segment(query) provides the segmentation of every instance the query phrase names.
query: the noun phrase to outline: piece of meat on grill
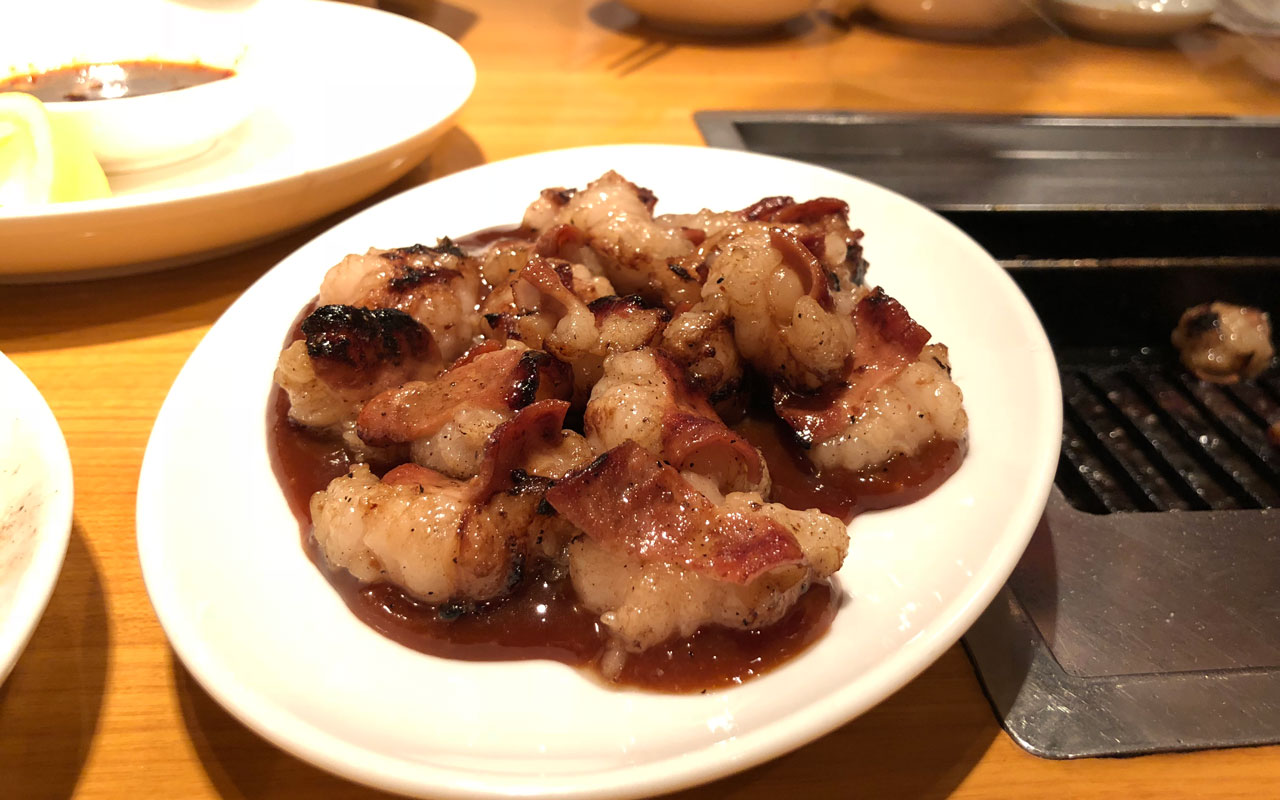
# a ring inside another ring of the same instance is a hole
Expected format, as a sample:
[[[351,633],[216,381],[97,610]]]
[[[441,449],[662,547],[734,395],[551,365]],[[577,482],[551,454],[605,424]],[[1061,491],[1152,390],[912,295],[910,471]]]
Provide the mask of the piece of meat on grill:
[[[1189,308],[1182,316],[1171,337],[1172,344],[1178,349],[1181,360],[1185,367],[1202,380],[1218,383],[1229,384],[1257,376],[1267,369],[1274,356],[1269,315],[1259,309],[1220,302],[1214,302]]]

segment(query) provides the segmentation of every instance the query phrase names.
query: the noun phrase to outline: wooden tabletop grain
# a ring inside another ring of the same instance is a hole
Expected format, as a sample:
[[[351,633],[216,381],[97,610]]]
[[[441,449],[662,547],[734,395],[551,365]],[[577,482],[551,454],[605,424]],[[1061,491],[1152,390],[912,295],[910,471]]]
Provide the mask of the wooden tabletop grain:
[[[292,250],[352,212],[348,211],[250,251],[196,265],[143,276],[46,286],[0,287],[0,348],[26,372],[46,397],[66,434],[77,480],[74,527],[63,573],[33,640],[0,692],[0,798],[277,798],[377,796],[280,752],[233,719],[196,685],[169,648],[143,588],[134,539],[135,487],[148,434],[171,382],[210,324],[251,282]],[[637,141],[700,144],[691,112],[708,108],[900,110],[1107,114],[1280,114],[1280,88],[1249,66],[1255,44],[1220,32],[1201,33],[1175,47],[1130,48],[1072,40],[1042,24],[983,44],[927,42],[894,34],[867,20],[812,14],[775,35],[746,40],[704,40],[650,31],[614,2],[502,0],[383,0],[382,6],[432,23],[464,44],[480,72],[475,94],[433,156],[378,198],[448,173],[510,156],[567,146]],[[1280,796],[1280,747],[1072,762],[1040,760],[1021,751],[997,724],[962,649],[953,646],[935,665],[879,707],[815,743],[743,774],[688,792],[689,798],[860,797],[887,798],[996,797],[1163,798]]]

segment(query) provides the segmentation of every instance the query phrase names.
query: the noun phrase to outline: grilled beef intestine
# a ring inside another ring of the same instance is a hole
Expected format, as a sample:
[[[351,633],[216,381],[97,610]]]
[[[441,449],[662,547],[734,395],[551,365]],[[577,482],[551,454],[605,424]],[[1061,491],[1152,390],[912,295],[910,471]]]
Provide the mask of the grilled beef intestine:
[[[1259,309],[1218,302],[1188,308],[1170,337],[1185,367],[1202,380],[1218,383],[1229,384],[1259,375],[1270,365],[1275,353],[1272,342],[1269,316]]]
[[[713,496],[736,491],[750,491],[767,496],[770,486],[767,467],[755,447],[724,424],[703,394],[691,387],[682,369],[656,350],[647,348],[611,356],[605,361],[601,379],[594,386],[583,418],[587,440],[600,453],[632,440],[681,471],[694,474]]]
[[[477,259],[465,254],[448,239],[442,239],[434,248],[419,244],[388,250],[371,249],[362,255],[349,255],[326,273],[319,291],[319,304],[343,304],[369,308],[394,308],[408,313],[429,331],[446,361],[451,362],[469,349],[480,331],[481,319],[477,309],[485,291]]]
[[[583,416],[588,443],[603,456],[560,481],[546,496],[551,505],[582,534],[569,545],[569,571],[580,602],[598,616],[610,638],[600,667],[606,676],[616,676],[628,656],[676,636],[688,636],[706,624],[753,630],[773,624],[785,614],[813,581],[828,578],[842,563],[849,542],[844,523],[817,510],[797,511],[764,501],[771,484],[761,453],[721,421],[705,396],[690,386],[682,369],[658,351],[647,348],[609,356]]]
[[[579,190],[548,189],[525,211],[523,226],[540,234],[558,229],[562,235],[570,228],[580,233],[586,249],[594,255],[603,274],[621,294],[637,294],[652,303],[660,303],[674,309],[696,301],[701,287],[698,277],[671,268],[672,264],[694,250],[694,243],[681,229],[662,225],[655,221],[652,213],[656,200],[653,194],[611,171]]]
[[[539,273],[546,272],[578,302],[584,304],[617,294],[607,279],[594,275],[585,266],[560,259],[540,257],[530,250],[524,250],[515,258],[504,258],[500,269],[485,271],[496,275],[495,279],[485,278],[493,287],[478,309],[486,325],[483,331],[488,339],[497,336],[518,339],[531,346],[537,346],[554,328],[558,320],[568,311],[562,304],[545,306],[539,295]],[[556,288],[551,299],[557,299],[561,296]]]
[[[302,337],[287,346],[278,359],[274,380],[290,397],[289,417],[294,423],[344,439],[349,448],[369,457],[375,452],[355,436],[355,419],[365,402],[380,392],[408,381],[435,377],[445,365],[431,334],[412,317],[396,309],[368,309],[329,304],[315,309],[300,323]]]
[[[826,271],[810,251],[787,231],[759,223],[748,223],[718,233],[704,244],[706,280],[697,309],[721,314],[731,321],[736,346],[741,358],[770,379],[803,390],[816,390],[840,378],[853,345],[853,326],[850,317],[840,313],[831,294]]]
[[[391,581],[419,599],[432,603],[474,603],[501,597],[517,585],[525,562],[563,548],[565,541],[551,543],[547,536],[560,528],[546,524],[540,511],[546,488],[590,455],[567,444],[562,430],[567,401],[545,400],[526,406],[496,428],[486,441],[477,473],[464,481],[414,463],[398,466],[380,479],[361,463],[312,497],[310,505],[314,536],[329,566],[345,569],[363,582]],[[550,471],[541,474],[520,467],[533,461]]]
[[[715,212],[705,209],[695,214],[670,214],[657,217],[659,223],[688,232],[693,231],[702,239],[699,243],[747,223],[763,223],[786,232],[797,239],[820,263],[827,273],[831,291],[838,301],[863,283],[868,266],[864,258],[861,243],[864,232],[850,228],[848,221],[848,204],[835,198],[820,198],[800,203],[787,195],[764,198],[741,211]],[[845,313],[851,313],[852,305],[844,305]]]
[[[815,510],[797,511],[763,501],[755,492],[733,492],[713,499],[702,492],[681,473],[635,441],[629,439],[555,484],[546,495],[551,505],[584,534],[573,539],[569,547],[570,574],[580,602],[598,615],[610,638],[600,667],[607,678],[618,675],[628,653],[638,653],[675,637],[688,637],[704,625],[721,625],[744,631],[764,627],[779,620],[813,581],[827,578],[841,565],[848,549],[848,533],[842,522]]]
[[[860,231],[850,229],[842,200],[771,197],[737,211],[654,217],[654,194],[611,172],[581,190],[547,189],[527,210],[521,228],[469,253],[449,241],[349,256],[324,276],[315,325],[282,354],[276,380],[290,395],[294,421],[344,437],[353,455],[404,462],[381,477],[360,464],[311,499],[315,541],[328,564],[366,582],[389,581],[428,603],[479,603],[507,594],[529,560],[548,559],[569,572],[579,598],[602,622],[610,641],[604,672],[615,675],[627,655],[708,624],[754,629],[779,620],[811,583],[836,573],[849,547],[846,527],[828,515],[770,503],[771,480],[759,451],[725,424],[722,412],[742,406],[750,388],[771,390],[774,407],[818,466],[860,470],[916,450],[931,438],[964,439],[967,423],[946,351],[890,297],[865,285]],[[579,430],[564,427],[570,407],[584,412]]]
[[[862,232],[848,228],[846,203],[828,197],[797,204],[791,197],[770,197],[739,211],[658,216],[660,223],[694,233],[699,246],[679,263],[680,270],[699,276],[703,283],[699,300],[672,320],[663,350],[689,370],[692,380],[717,400],[732,394],[740,384],[744,360],[771,379],[785,381],[801,389],[815,389],[838,379],[853,340],[849,320],[862,294],[866,267],[861,246]]]
[[[960,389],[951,378],[951,367],[946,347],[940,344],[927,345],[931,337],[928,331],[913,320],[903,306],[878,288],[863,297],[854,312],[855,346],[843,378],[814,393],[797,392],[781,384],[775,386],[774,407],[779,416],[792,428],[817,466],[856,471],[879,465],[896,456],[914,454],[930,439],[965,440],[968,424]]]
[[[698,304],[691,308],[676,314],[663,330],[661,340],[655,345],[664,355],[683,368],[689,385],[707,396],[718,409],[733,407],[743,388],[744,362],[735,342],[732,322],[725,310],[713,310]]]
[[[431,381],[412,381],[378,394],[363,405],[357,420],[357,432],[364,443],[380,447],[407,444],[414,462],[460,480],[477,474],[488,440],[497,428],[527,406],[543,400],[566,400],[571,396],[572,384],[568,367],[546,353],[515,344],[504,349],[486,345]]]
[[[596,294],[603,286],[583,276],[580,265],[534,256],[481,306],[492,337],[498,341],[516,340],[527,346],[541,348],[572,367],[574,375],[574,401],[581,408],[600,374],[603,362],[610,354],[630,351],[656,343],[670,317],[666,309],[651,307],[638,297],[601,296]]]

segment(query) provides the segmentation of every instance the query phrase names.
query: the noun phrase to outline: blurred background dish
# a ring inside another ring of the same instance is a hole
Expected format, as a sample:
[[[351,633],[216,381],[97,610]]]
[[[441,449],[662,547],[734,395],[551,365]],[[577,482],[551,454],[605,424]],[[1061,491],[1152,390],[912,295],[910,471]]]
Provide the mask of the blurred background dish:
[[[698,33],[728,33],[756,31],[778,25],[811,10],[817,4],[815,0],[621,0],[620,2],[642,16],[650,23],[663,27]]]
[[[972,38],[994,32],[1014,24],[1032,19],[1037,15],[1038,0],[867,0],[866,7],[894,28],[905,33],[932,38]]]
[[[1114,39],[1160,39],[1199,27],[1208,21],[1217,7],[1217,0],[1049,0],[1049,10],[1054,18],[1072,31],[1095,37]]]
[[[4,681],[36,627],[56,583],[67,547],[71,528],[73,491],[72,472],[67,447],[57,422],[38,390],[8,358],[0,353],[0,684]]]
[[[148,271],[233,251],[310,222],[357,201],[395,181],[424,159],[472,92],[476,68],[465,51],[449,37],[424,24],[379,10],[316,0],[275,0],[253,6],[244,15],[254,89],[263,97],[246,120],[198,156],[157,168],[129,171],[109,176],[113,197],[28,208],[0,207],[0,282],[61,280]]]
[[[50,114],[68,119],[91,145],[98,160],[108,172],[145,168],[188,158],[208,149],[217,139],[240,124],[252,110],[251,76],[245,74],[252,25],[247,11],[219,11],[220,6],[194,7],[158,0],[127,0],[105,4],[88,0],[61,0],[54,2],[15,4],[5,11],[6,20],[0,35],[0,90],[38,92],[51,73],[66,73],[69,66],[92,65],[89,69],[76,70],[82,77],[79,87],[102,86],[101,99],[74,99],[86,93],[40,95]],[[125,64],[194,64],[230,72],[229,77],[185,89],[138,96],[119,80],[128,75]]]
[[[95,156],[106,172],[115,173],[161,166],[193,157],[209,149],[217,140],[242,123],[252,110],[252,94],[237,58],[235,72],[227,77],[207,84],[150,95],[98,101],[63,101],[45,103],[49,114],[70,120],[90,144]],[[94,65],[120,70],[121,60]],[[148,59],[140,63],[164,63]]]
[[[1214,22],[1234,32],[1253,36],[1280,37],[1280,4],[1270,0],[1220,0],[1217,6]]]

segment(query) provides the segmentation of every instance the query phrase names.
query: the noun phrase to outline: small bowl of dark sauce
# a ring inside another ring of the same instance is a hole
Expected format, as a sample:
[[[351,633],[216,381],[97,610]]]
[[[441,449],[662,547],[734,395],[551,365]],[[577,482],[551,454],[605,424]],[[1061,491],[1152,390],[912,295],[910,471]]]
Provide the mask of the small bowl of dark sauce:
[[[43,100],[50,114],[66,118],[79,128],[107,173],[139,170],[172,163],[199,155],[244,121],[254,107],[246,66],[250,49],[245,38],[251,16],[204,13],[175,4],[148,0],[144,5],[79,2],[22,5],[19,23],[0,33],[0,92],[25,92]]]
[[[31,94],[46,103],[107,100],[148,95],[180,90],[229,78],[236,74],[234,69],[201,64],[155,60],[135,60],[92,64],[74,64],[45,71],[12,76],[0,80],[0,91],[16,91]]]
[[[90,143],[102,167],[109,173],[143,169],[171,163],[203,153],[219,138],[243,121],[251,109],[237,67],[147,58],[107,62],[77,63],[0,77],[0,92],[26,92],[44,101],[50,113],[73,120]]]

